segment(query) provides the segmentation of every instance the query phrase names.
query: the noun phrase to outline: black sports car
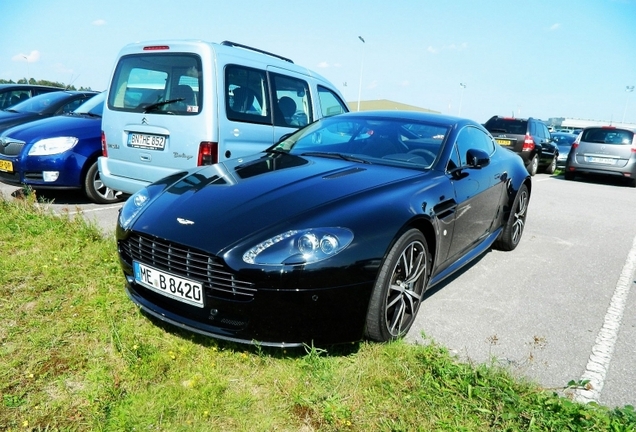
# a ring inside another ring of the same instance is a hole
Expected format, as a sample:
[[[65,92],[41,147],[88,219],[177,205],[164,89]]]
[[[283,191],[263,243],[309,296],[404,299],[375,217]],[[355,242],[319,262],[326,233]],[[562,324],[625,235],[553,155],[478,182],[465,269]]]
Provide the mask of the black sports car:
[[[126,278],[128,295],[143,311],[179,327],[221,339],[272,346],[321,345],[362,340],[386,341],[405,335],[415,319],[423,293],[493,246],[505,250],[515,249],[523,233],[532,180],[518,155],[497,145],[484,127],[470,120],[425,113],[392,111],[348,113],[320,120],[287,137],[260,154],[170,175],[131,196],[121,210],[116,233],[121,264]]]

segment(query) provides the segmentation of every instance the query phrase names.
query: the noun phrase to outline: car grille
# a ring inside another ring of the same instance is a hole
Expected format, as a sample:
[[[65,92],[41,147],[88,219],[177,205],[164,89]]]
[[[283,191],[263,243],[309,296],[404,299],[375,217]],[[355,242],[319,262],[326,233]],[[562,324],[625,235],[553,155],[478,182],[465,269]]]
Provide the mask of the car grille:
[[[127,239],[119,242],[119,249],[124,260],[132,266],[133,260],[182,277],[192,279],[202,283],[207,297],[219,297],[234,300],[249,300],[257,293],[253,283],[237,280],[234,274],[226,268],[218,257],[161,239],[144,236],[137,234],[131,234]]]
[[[14,141],[10,139],[6,138],[0,138],[0,154],[7,156],[14,156],[19,155],[21,151],[25,144],[24,142],[20,141]]]

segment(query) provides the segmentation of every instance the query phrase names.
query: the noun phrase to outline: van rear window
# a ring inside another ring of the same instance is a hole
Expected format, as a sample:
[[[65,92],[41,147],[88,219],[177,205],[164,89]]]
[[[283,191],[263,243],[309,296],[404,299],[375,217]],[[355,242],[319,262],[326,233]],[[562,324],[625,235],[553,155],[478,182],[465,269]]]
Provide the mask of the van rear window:
[[[117,64],[109,93],[108,105],[111,110],[177,115],[197,115],[201,110],[203,93],[201,75],[201,61],[199,56],[192,54],[173,54],[145,53],[126,56],[122,57]]]

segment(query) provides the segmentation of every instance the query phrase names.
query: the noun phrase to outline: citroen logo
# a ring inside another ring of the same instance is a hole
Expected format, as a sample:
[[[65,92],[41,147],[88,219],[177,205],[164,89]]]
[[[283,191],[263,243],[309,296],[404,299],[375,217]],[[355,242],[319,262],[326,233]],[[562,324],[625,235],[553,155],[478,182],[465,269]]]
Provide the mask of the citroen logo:
[[[148,124],[148,122],[146,118],[147,117],[143,117],[141,123],[145,125],[146,124]]]
[[[192,221],[187,219],[181,218],[177,218],[177,220],[180,224],[185,225],[192,225],[195,223]]]

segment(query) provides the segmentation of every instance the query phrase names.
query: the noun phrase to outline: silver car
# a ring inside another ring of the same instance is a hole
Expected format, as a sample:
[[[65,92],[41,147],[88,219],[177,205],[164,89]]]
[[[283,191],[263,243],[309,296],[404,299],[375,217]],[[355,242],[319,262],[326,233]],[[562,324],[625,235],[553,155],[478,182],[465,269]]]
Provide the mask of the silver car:
[[[572,145],[577,137],[577,134],[558,132],[552,132],[551,135],[552,141],[557,145],[558,149],[558,155],[556,167],[559,168],[565,168],[567,159]]]
[[[617,176],[624,178],[632,187],[636,187],[636,143],[634,139],[636,129],[607,126],[585,128],[574,142],[568,155],[565,171],[565,180],[573,180],[576,175],[595,174]]]

